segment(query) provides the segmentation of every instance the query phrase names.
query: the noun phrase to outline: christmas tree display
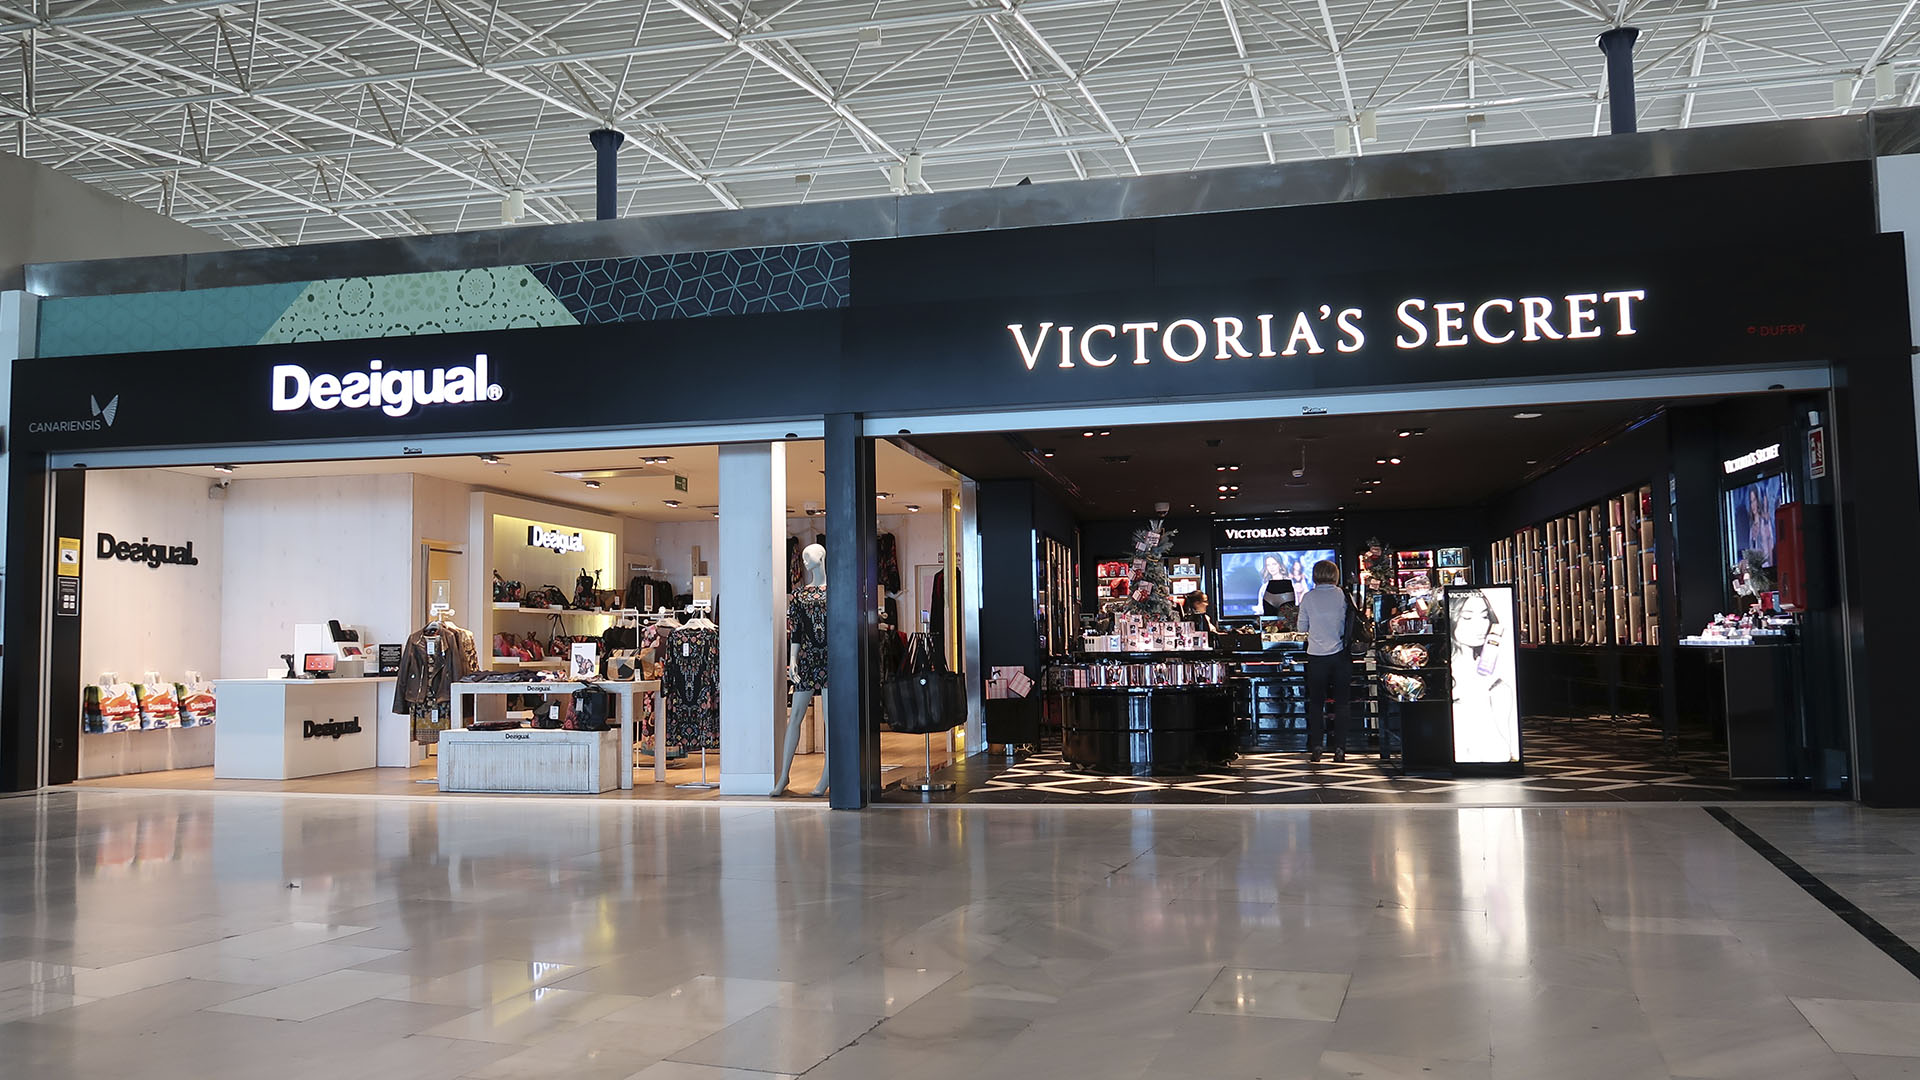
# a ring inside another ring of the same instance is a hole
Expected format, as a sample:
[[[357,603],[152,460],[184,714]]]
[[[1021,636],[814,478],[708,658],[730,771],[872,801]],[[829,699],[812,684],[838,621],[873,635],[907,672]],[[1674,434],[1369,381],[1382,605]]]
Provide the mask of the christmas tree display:
[[[1145,528],[1135,530],[1133,537],[1133,577],[1131,594],[1128,600],[1116,606],[1115,612],[1140,616],[1152,620],[1172,620],[1175,616],[1168,572],[1165,563],[1177,531],[1164,529],[1164,519],[1152,519]]]

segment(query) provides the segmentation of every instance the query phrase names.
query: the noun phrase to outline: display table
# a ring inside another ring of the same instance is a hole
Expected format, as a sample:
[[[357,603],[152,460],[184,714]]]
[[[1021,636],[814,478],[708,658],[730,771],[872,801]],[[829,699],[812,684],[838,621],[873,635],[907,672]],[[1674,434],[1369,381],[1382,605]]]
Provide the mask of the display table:
[[[1149,687],[1073,687],[1064,690],[1065,708],[1061,751],[1068,764],[1099,772],[1138,775],[1192,775],[1229,764],[1238,755],[1231,692],[1223,684]]]
[[[620,730],[588,731],[522,729],[478,731],[460,729],[442,732],[438,744],[438,787],[442,792],[541,793],[594,794],[617,789],[622,771],[631,787],[631,749],[623,755]]]
[[[1724,707],[1729,775],[1734,780],[1798,780],[1806,778],[1796,642],[1777,639],[1749,644],[1682,641],[1681,648],[1703,651],[1721,671],[1721,690]]]
[[[407,718],[390,713],[394,677],[317,679],[216,679],[218,719],[214,726],[214,776],[219,779],[286,779],[374,768],[378,760],[378,736],[381,728],[407,724]]]
[[[604,691],[613,697],[619,723],[620,746],[624,748],[624,767],[618,769],[618,788],[631,789],[634,785],[631,757],[637,723],[634,698],[637,693],[655,695],[655,718],[665,716],[660,682],[656,680],[598,682],[591,684],[576,682],[458,682],[451,686],[452,704],[450,726],[452,731],[463,731],[471,711],[466,699],[484,695],[568,695],[577,690],[589,688]],[[551,753],[551,748],[538,749],[535,740],[498,740],[514,749],[501,751],[535,756]],[[664,783],[666,779],[666,756],[656,733],[654,764],[655,782]],[[469,734],[504,735],[515,732],[486,732]],[[443,759],[441,777],[447,776]],[[562,790],[555,789],[512,789],[517,790]],[[598,733],[564,733],[590,735]]]

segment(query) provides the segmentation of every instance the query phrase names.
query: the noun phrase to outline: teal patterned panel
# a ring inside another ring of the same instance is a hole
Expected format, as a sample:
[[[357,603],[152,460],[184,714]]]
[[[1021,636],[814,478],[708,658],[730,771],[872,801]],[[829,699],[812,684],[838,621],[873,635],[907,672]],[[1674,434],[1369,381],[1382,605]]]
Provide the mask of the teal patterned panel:
[[[579,322],[542,282],[522,266],[501,267],[315,281],[305,287],[267,331],[256,340],[261,344],[393,337],[504,329],[575,325]]]
[[[173,292],[45,299],[39,306],[39,355],[53,357],[225,347],[257,344],[307,286],[304,282]]]

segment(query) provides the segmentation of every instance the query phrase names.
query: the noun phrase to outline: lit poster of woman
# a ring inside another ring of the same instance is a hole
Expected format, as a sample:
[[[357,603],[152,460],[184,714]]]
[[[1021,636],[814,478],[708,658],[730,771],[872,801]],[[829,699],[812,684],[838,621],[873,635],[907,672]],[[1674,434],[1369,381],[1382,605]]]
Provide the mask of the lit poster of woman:
[[[1510,587],[1445,588],[1444,602],[1448,620],[1453,694],[1454,761],[1459,764],[1508,764],[1520,762],[1520,737],[1513,637],[1513,599]]]

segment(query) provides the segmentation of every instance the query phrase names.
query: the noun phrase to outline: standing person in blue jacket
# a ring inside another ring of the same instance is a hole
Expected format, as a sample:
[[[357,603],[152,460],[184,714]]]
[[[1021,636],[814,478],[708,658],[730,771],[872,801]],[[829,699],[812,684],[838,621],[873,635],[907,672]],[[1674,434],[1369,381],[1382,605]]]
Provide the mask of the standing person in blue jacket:
[[[1346,641],[1349,600],[1339,586],[1340,569],[1334,561],[1320,560],[1312,568],[1313,587],[1299,602],[1298,630],[1306,635],[1306,674],[1308,746],[1311,762],[1320,761],[1323,734],[1327,729],[1323,712],[1329,692],[1335,701],[1331,737],[1335,762],[1345,762],[1346,731],[1351,693],[1351,663]]]

